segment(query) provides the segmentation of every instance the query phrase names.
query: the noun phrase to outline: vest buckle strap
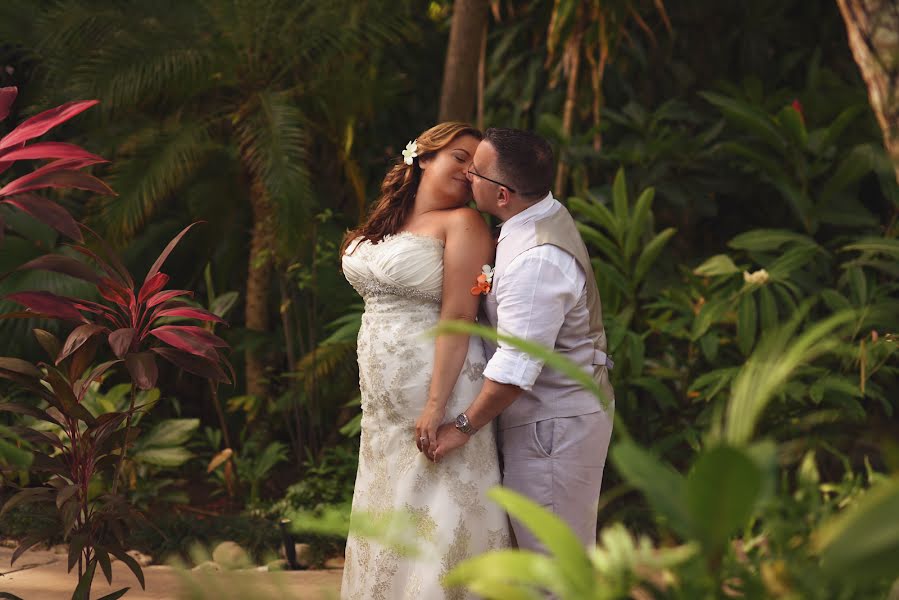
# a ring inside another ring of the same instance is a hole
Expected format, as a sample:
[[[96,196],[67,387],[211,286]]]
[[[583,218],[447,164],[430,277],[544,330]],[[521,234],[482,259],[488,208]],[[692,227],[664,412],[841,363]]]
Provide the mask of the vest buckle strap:
[[[612,357],[605,352],[597,349],[594,349],[594,355],[593,364],[596,365],[606,366],[607,370],[612,370],[614,367],[614,362],[612,359]]]

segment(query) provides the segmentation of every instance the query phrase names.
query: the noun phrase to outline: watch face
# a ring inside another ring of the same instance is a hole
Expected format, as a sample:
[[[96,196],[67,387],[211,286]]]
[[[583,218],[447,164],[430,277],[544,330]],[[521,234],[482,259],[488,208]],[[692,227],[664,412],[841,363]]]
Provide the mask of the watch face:
[[[463,413],[456,417],[456,421],[455,422],[457,427],[461,428],[465,428],[468,424],[468,420],[465,414]]]

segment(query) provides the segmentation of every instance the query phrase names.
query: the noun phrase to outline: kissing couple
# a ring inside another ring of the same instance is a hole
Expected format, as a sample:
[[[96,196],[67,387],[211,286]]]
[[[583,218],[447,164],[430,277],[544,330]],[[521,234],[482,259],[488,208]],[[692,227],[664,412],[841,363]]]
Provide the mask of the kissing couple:
[[[347,234],[342,253],[342,272],[366,303],[358,338],[358,361],[363,415],[358,468],[352,509],[371,518],[402,512],[414,517],[416,539],[436,550],[427,556],[407,557],[396,548],[354,533],[351,520],[341,594],[344,599],[461,598],[462,590],[445,590],[440,580],[461,561],[490,550],[512,547],[543,551],[535,536],[486,498],[486,491],[498,483],[527,497],[564,519],[585,545],[595,544],[598,500],[613,421],[613,404],[606,411],[589,391],[536,358],[500,341],[497,346],[466,335],[426,335],[442,321],[480,321],[501,333],[544,345],[579,365],[593,376],[606,398],[613,399],[600,300],[589,256],[571,215],[550,193],[555,164],[549,142],[532,132],[494,127],[483,133],[465,123],[449,122],[430,127],[409,144],[382,182],[380,198],[362,225]],[[480,211],[496,217],[501,223],[496,243]],[[473,199],[478,210],[467,207]]]

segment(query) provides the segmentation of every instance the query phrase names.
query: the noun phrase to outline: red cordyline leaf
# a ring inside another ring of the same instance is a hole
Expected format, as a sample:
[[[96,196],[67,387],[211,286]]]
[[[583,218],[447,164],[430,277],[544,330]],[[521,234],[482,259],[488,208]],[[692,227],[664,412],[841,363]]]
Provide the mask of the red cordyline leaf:
[[[138,298],[138,303],[143,304],[147,299],[160,291],[168,283],[169,278],[166,274],[159,272],[145,281],[140,290]]]
[[[227,342],[203,328],[198,326],[188,325],[164,325],[156,328],[150,332],[174,332],[195,338],[208,345],[213,347],[228,348]]]
[[[214,358],[210,358],[199,356],[173,348],[165,347],[155,347],[150,350],[158,354],[176,366],[184,370],[194,374],[211,380],[217,382],[231,383],[231,381],[218,363],[219,358],[217,354]]]
[[[58,356],[54,359],[57,366],[80,348],[94,336],[106,330],[102,326],[90,323],[87,323],[76,328],[71,332]]]
[[[60,273],[95,284],[99,282],[100,278],[92,268],[85,264],[70,257],[58,254],[50,254],[35,259],[18,268],[21,270],[42,270]]]
[[[0,189],[0,196],[10,196],[39,189],[52,188],[80,189],[103,195],[116,195],[114,191],[101,180],[91,175],[79,171],[62,169],[55,169],[51,172],[46,172],[36,176],[37,172],[18,178]]]
[[[4,120],[9,114],[12,106],[17,96],[17,87],[4,87],[0,89],[0,121]]]
[[[24,306],[30,310],[44,315],[66,320],[83,321],[85,320],[72,301],[64,297],[45,291],[35,291],[31,292],[20,292],[8,295],[7,298],[15,302]]]
[[[98,103],[98,100],[70,102],[43,112],[28,119],[22,123],[9,134],[0,140],[0,150],[40,136],[60,124],[70,119]]]
[[[134,384],[141,390],[148,390],[154,387],[158,376],[158,368],[156,364],[154,355],[149,352],[128,354],[125,358],[125,363]]]
[[[183,237],[193,226],[197,225],[200,221],[191,224],[186,227],[177,235],[172,239],[154,263],[148,272],[145,281],[148,281],[158,273],[165,261]]]
[[[97,285],[97,289],[103,298],[118,305],[123,310],[129,306],[129,300],[127,296],[126,289],[114,281],[108,278],[101,278]]]
[[[169,308],[158,312],[154,318],[169,317],[183,317],[218,323],[227,325],[227,322],[219,317],[205,310],[191,307],[183,308]]]
[[[135,338],[137,333],[134,328],[122,328],[110,333],[108,340],[110,346],[117,357],[121,358],[126,354],[127,354]]]
[[[129,279],[127,278],[115,268],[111,266],[102,258],[87,247],[77,245],[70,247],[81,254],[90,258],[108,275],[110,279],[114,279],[120,286],[124,288],[129,286]],[[89,232],[89,228],[85,227]]]
[[[75,159],[88,159],[94,164],[106,162],[102,157],[91,153],[77,145],[63,142],[39,142],[22,148],[9,148],[5,150],[0,150],[0,159],[5,162],[13,162],[18,160]]]
[[[177,297],[184,296],[193,296],[193,292],[186,290],[166,290],[168,291],[161,292],[151,297],[147,301],[147,307],[150,308]]]
[[[217,355],[215,350],[215,346],[224,347],[228,346],[224,341],[198,327],[182,326],[164,326],[148,331],[149,334],[174,347],[192,354],[214,360]],[[200,331],[206,336],[199,334],[196,330]]]
[[[83,240],[78,224],[66,210],[56,203],[36,195],[26,194],[8,198],[0,198],[0,204],[10,204],[29,214],[33,217],[70,238],[80,242]]]
[[[120,360],[112,360],[98,365],[90,374],[87,378],[80,382],[76,382],[74,389],[78,402],[81,402],[91,383],[98,378],[110,368],[116,364],[123,362]]]

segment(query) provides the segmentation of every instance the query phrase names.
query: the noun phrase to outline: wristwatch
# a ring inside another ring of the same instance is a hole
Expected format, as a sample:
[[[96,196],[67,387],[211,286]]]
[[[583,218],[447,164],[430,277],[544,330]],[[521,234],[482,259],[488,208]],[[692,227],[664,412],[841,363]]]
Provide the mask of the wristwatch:
[[[463,412],[456,417],[455,422],[455,427],[461,432],[467,435],[471,435],[475,433],[478,429],[471,426],[468,416]]]

